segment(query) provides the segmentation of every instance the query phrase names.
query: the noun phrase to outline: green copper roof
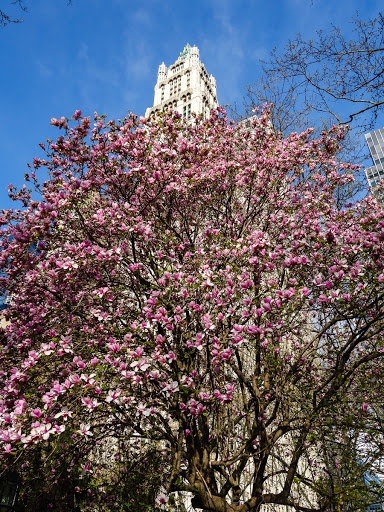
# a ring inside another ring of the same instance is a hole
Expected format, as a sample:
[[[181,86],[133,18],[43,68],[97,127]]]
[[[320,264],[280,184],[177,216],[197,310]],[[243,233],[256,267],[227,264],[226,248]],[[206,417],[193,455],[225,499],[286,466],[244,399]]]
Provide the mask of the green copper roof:
[[[180,59],[184,59],[188,57],[190,54],[191,47],[188,42],[187,44],[184,48],[184,50],[180,53],[179,57]]]

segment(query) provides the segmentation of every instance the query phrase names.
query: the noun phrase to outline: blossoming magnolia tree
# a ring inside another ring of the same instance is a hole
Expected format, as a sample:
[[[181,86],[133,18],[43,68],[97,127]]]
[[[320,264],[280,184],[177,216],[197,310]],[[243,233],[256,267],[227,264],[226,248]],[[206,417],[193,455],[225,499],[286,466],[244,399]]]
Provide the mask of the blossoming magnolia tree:
[[[2,212],[1,286],[9,298],[1,347],[0,446],[2,471],[16,468],[25,479],[21,498],[31,510],[72,510],[77,502],[82,510],[173,510],[184,492],[189,492],[193,507],[213,512],[255,512],[264,504],[288,505],[304,511],[342,509],[344,503],[359,500],[360,505],[377,500],[372,489],[362,486],[364,472],[378,472],[383,451],[382,407],[384,303],[384,211],[372,197],[340,209],[335,200],[338,189],[350,181],[353,166],[338,164],[334,158],[341,135],[336,129],[319,140],[311,140],[309,131],[285,139],[267,130],[267,113],[250,130],[228,123],[224,111],[219,109],[209,119],[187,124],[175,113],[162,113],[149,121],[132,116],[116,123],[95,115],[94,124],[78,110],[72,119],[51,120],[64,134],[43,146],[47,159],[35,159],[28,179],[42,196],[37,202],[26,188],[10,194],[24,203],[24,209]],[[34,173],[40,166],[48,169],[49,179],[40,186]]]

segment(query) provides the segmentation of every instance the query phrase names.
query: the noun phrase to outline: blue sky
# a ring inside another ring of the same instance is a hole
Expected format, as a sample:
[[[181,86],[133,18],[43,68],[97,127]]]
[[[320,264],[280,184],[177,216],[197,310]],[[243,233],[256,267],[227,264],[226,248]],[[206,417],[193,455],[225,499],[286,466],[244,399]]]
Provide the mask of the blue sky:
[[[281,48],[299,32],[306,38],[313,38],[318,29],[327,30],[331,23],[345,27],[358,9],[362,18],[375,17],[382,6],[382,0],[193,0],[73,0],[69,7],[66,0],[27,0],[28,13],[21,13],[6,0],[0,0],[1,8],[24,19],[23,23],[0,28],[0,209],[17,206],[7,198],[7,184],[22,185],[27,162],[32,162],[34,155],[43,156],[38,143],[58,135],[57,129],[50,126],[51,117],[71,116],[77,108],[87,115],[92,115],[94,111],[112,118],[122,118],[128,110],[143,116],[147,106],[152,106],[158,65],[163,61],[168,65],[173,63],[186,43],[195,44],[200,48],[200,57],[209,72],[216,77],[219,102],[223,105],[241,101],[247,84],[252,84],[261,74],[260,58],[266,58],[274,47]]]

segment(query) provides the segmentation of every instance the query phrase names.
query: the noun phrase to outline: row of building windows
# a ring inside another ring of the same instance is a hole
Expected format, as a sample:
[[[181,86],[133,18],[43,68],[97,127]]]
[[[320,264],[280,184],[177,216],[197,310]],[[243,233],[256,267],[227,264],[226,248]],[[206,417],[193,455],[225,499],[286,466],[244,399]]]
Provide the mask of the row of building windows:
[[[206,80],[203,74],[200,74],[200,76],[202,87],[202,91],[204,91],[204,87],[213,97],[213,93],[210,85],[208,81],[209,80]]]
[[[202,102],[203,100],[203,105],[205,108],[209,108],[209,102],[207,98],[205,97],[207,96],[203,96]]]
[[[184,63],[182,62],[180,63],[175,66],[170,68],[172,72],[173,73],[177,73],[183,70],[184,66]]]
[[[191,103],[186,104],[186,102],[183,106],[182,116],[186,119],[190,119],[192,114],[191,107]],[[167,111],[171,109],[175,111],[177,111],[177,102],[176,101],[172,102],[171,102],[164,106],[164,111]],[[159,112],[159,109],[157,109],[153,112]]]
[[[366,176],[368,180],[370,186],[374,189],[376,188],[380,181],[384,179],[384,128],[380,128],[382,129],[375,130],[365,135],[366,140],[370,151],[374,166],[365,169]],[[379,200],[384,201],[381,192],[378,196]]]
[[[189,103],[188,105],[184,105],[183,108],[183,118],[191,119],[191,104]]]
[[[375,157],[377,158],[373,158],[373,160],[376,166],[377,165],[384,164],[384,156],[380,158]]]
[[[164,111],[170,110],[171,109],[176,110],[177,108],[177,102],[176,100],[174,101],[169,103],[164,106]]]
[[[370,187],[375,188],[376,185],[383,179],[384,179],[384,169],[380,168],[375,168],[377,167],[373,166],[372,167],[365,169],[366,176],[368,180]]]
[[[172,96],[178,92],[181,92],[181,76],[178,76],[170,81],[169,83],[170,89],[170,96]]]
[[[164,110],[167,110],[171,108],[174,110],[178,109],[177,108],[178,102],[176,99],[172,101],[163,106]],[[189,93],[182,96],[181,100],[183,103],[183,108],[185,107],[187,103],[191,104],[191,94]]]
[[[375,130],[367,134],[366,137],[368,144],[372,142],[377,145],[377,144],[382,145],[384,142],[384,128],[380,128],[382,129]]]
[[[180,75],[169,81],[169,96],[171,97],[181,92],[181,75]],[[186,89],[190,88],[190,71],[188,71],[185,76],[186,76]],[[163,102],[165,98],[165,84],[161,86],[161,102]]]
[[[205,67],[203,63],[201,66],[201,68],[202,72],[205,76],[208,81],[209,79],[209,77],[208,72],[207,72]]]
[[[384,162],[384,129],[382,128],[369,133],[366,136],[366,140],[373,160],[376,165]]]
[[[384,174],[383,170],[377,170],[374,166],[367,169],[366,168],[366,172],[368,179],[375,179],[380,177]]]

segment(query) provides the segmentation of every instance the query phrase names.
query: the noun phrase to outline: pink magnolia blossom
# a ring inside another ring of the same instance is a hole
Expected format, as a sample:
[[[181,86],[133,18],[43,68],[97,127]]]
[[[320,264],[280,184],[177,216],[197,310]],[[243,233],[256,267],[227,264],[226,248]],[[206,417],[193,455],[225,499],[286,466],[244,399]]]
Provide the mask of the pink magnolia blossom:
[[[316,139],[310,130],[285,137],[270,130],[267,109],[252,121],[252,129],[229,122],[221,107],[206,120],[194,117],[188,124],[177,113],[163,112],[147,120],[130,115],[122,121],[109,121],[95,113],[93,121],[77,110],[71,119],[51,119],[60,137],[41,145],[46,157],[35,159],[27,176],[28,185],[19,191],[10,186],[10,197],[22,201],[23,208],[1,212],[0,286],[9,299],[4,315],[0,352],[0,462],[4,471],[17,465],[24,481],[35,481],[33,461],[39,459],[44,493],[70,493],[77,487],[88,510],[115,508],[124,501],[120,494],[133,485],[135,496],[151,488],[151,506],[170,508],[172,492],[191,493],[198,506],[220,510],[258,510],[264,504],[301,508],[296,496],[316,496],[316,503],[327,503],[330,485],[356,473],[352,455],[348,461],[348,471],[338,471],[354,441],[369,472],[383,455],[384,431],[377,413],[382,410],[384,339],[384,210],[374,196],[345,203],[357,166],[339,163],[338,149],[344,133],[336,126]],[[321,468],[328,445],[339,446],[349,438],[352,444],[341,453],[329,454],[325,473],[308,475],[306,471]],[[277,494],[270,482],[272,472],[277,471],[282,491]],[[347,492],[362,482],[343,483]],[[39,185],[40,168],[49,178]],[[138,507],[143,494],[131,507]]]

